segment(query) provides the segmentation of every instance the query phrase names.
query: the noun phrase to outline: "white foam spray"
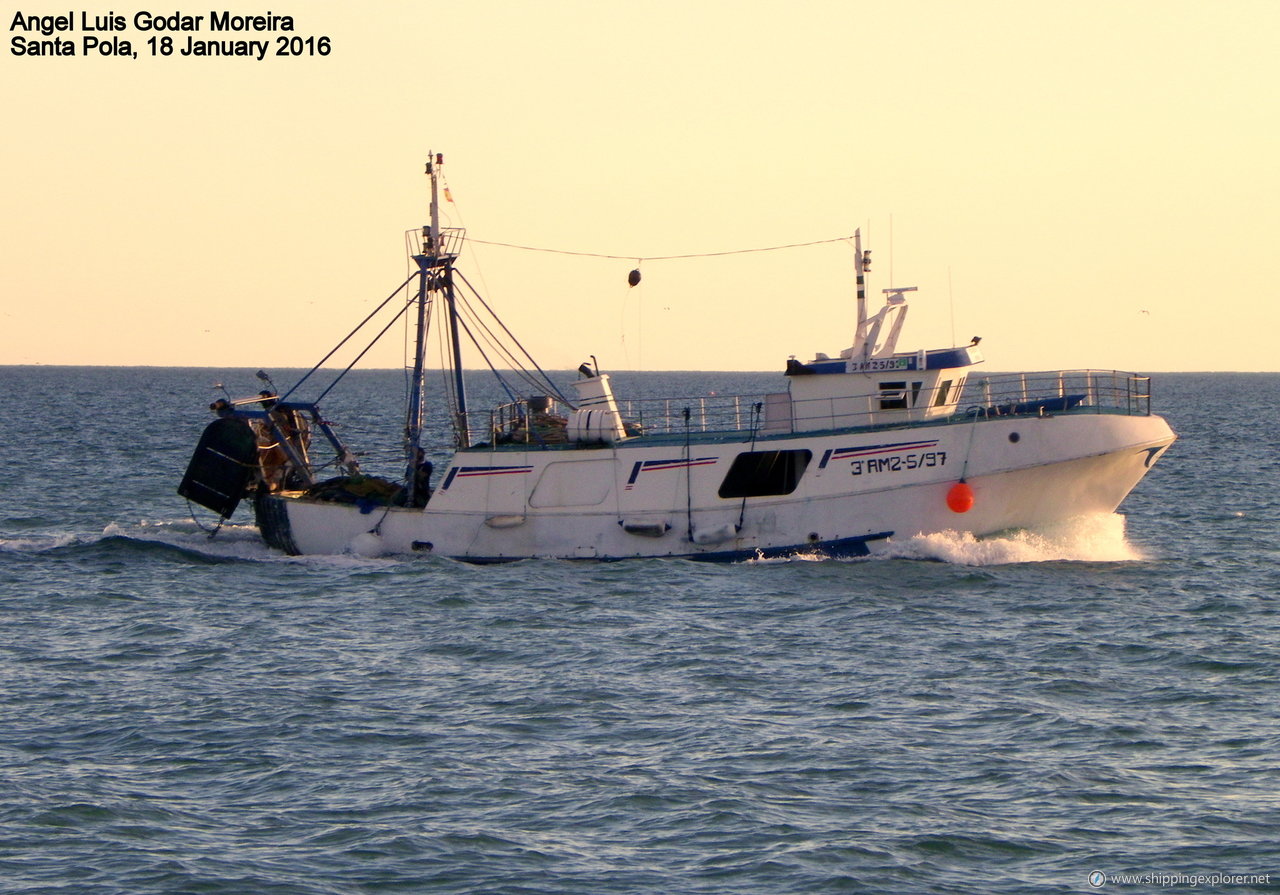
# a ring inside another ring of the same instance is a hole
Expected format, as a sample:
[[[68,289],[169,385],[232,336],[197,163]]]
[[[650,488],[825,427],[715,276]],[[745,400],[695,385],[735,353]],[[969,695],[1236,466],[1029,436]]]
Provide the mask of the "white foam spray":
[[[982,566],[1055,561],[1123,562],[1145,560],[1145,555],[1125,539],[1125,516],[1117,513],[1083,515],[1039,530],[1021,530],[979,539],[968,533],[949,531],[917,536],[893,543],[881,557],[937,560],[962,565]]]

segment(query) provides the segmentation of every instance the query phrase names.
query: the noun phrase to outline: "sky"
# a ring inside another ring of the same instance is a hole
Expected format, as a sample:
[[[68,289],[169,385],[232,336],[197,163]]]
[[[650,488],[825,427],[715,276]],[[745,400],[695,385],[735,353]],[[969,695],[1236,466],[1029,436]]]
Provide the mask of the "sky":
[[[0,9],[7,31],[0,75],[4,215],[0,219],[0,364],[310,367],[407,276],[403,232],[426,222],[427,154],[440,151],[452,199],[444,222],[487,242],[623,257],[609,260],[468,243],[459,266],[545,369],[570,369],[592,354],[606,370],[781,370],[788,356],[834,355],[853,341],[854,253],[843,239],[859,229],[874,259],[869,284],[873,307],[887,286],[918,286],[899,348],[942,348],[980,336],[990,370],[1097,368],[1145,371],[1277,371],[1278,286],[1272,269],[1280,236],[1280,6],[1273,0],[1074,0],[1070,4],[1019,0],[793,0],[786,4],[753,0],[468,0],[464,2],[280,0],[258,6],[170,3],[151,11],[206,16],[196,39],[263,38],[208,32],[210,13],[292,15],[296,37],[329,37],[328,55],[256,59],[153,55],[134,18],[144,4],[30,0]],[[13,54],[14,16],[67,14],[122,15],[135,57],[82,56],[78,26],[75,58]],[[369,353],[371,367],[404,364],[403,338]],[[642,260],[814,242],[810,247],[679,260]],[[644,279],[633,290],[626,279],[637,260]]]

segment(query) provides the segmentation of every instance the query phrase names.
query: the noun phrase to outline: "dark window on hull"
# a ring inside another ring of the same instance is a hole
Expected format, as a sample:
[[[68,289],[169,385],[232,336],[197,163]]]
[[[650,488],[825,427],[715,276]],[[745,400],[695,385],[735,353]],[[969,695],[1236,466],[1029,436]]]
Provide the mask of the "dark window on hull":
[[[952,380],[945,380],[938,386],[936,396],[932,406],[938,407],[945,405],[949,396],[950,389],[952,384]]]
[[[763,451],[742,453],[735,458],[718,492],[720,498],[736,498],[783,495],[792,493],[797,487],[812,455],[809,450],[789,450],[785,451]]]
[[[906,395],[906,381],[899,382],[880,382],[880,410],[904,409],[908,407]]]

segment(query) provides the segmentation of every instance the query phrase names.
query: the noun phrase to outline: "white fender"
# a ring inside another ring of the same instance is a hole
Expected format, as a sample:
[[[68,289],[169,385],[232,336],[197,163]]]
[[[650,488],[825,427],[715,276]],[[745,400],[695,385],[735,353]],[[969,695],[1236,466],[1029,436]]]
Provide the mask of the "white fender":
[[[383,538],[371,531],[362,533],[353,538],[348,547],[349,553],[368,558],[375,558],[383,555],[386,551]]]

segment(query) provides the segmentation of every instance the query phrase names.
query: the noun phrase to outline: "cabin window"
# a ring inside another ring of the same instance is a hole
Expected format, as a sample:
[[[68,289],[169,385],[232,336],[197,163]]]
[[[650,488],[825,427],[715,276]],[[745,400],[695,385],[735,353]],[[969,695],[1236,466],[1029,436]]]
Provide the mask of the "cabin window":
[[[785,450],[781,451],[758,451],[741,453],[734,460],[718,492],[720,498],[738,498],[785,495],[791,493],[797,488],[812,455],[810,450]]]
[[[947,380],[940,383],[937,389],[937,393],[932,406],[938,407],[946,404],[952,384],[952,380]]]
[[[879,383],[880,393],[879,405],[881,410],[907,409],[906,381],[898,382],[883,382]]]

